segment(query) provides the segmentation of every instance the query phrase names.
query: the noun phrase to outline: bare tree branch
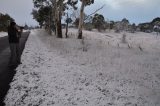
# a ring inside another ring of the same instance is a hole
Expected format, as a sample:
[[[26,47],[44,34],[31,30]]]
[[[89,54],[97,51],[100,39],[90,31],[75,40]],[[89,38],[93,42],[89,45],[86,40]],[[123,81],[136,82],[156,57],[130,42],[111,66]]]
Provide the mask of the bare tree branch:
[[[105,7],[105,4],[103,5],[92,13],[87,16],[84,20],[85,21],[86,20],[91,16],[97,13],[97,12]]]

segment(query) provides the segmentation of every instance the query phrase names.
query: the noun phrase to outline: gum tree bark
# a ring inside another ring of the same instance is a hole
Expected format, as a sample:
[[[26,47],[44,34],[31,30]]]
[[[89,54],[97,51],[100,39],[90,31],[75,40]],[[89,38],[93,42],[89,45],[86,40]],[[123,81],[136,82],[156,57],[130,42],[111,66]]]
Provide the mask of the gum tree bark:
[[[84,14],[85,1],[86,0],[82,0],[82,2],[80,12],[80,17],[79,21],[78,34],[78,39],[82,39],[82,32],[83,24],[84,16],[83,12]]]
[[[62,33],[61,20],[61,14],[62,10],[63,0],[58,0],[60,1],[55,0],[54,5],[53,3],[54,9],[53,7],[54,11],[55,18],[54,19],[55,29],[55,33],[58,38],[62,38]],[[58,2],[60,3],[57,3]]]

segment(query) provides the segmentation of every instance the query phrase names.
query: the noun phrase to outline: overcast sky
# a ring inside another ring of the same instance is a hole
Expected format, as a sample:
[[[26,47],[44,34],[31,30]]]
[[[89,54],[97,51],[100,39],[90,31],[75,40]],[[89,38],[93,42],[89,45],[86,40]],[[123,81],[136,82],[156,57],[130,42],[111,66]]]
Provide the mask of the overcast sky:
[[[25,23],[29,25],[38,25],[36,21],[34,21],[31,14],[33,7],[33,5],[32,0],[0,0],[0,12],[2,13],[6,13],[10,15],[11,17],[15,19],[16,23],[20,25],[24,25]]]
[[[98,8],[105,4],[105,7],[97,13],[103,14],[104,15],[106,19],[117,21],[123,19],[123,18],[127,18],[131,23],[135,23],[137,24],[143,22],[150,22],[153,18],[158,17],[160,17],[160,0],[95,0],[95,3],[90,6],[87,6],[85,9],[85,13],[89,14],[93,12]],[[4,13],[8,13],[11,17],[13,17],[18,24],[23,25],[26,23],[29,25],[37,25],[37,24],[32,18],[31,12],[33,8],[33,5],[32,0],[0,0],[0,12]]]
[[[105,4],[105,6],[99,13],[103,14],[105,17],[106,18],[110,20],[120,20],[124,18],[128,18],[131,23],[135,23],[137,24],[143,22],[148,22],[152,21],[152,19],[156,17],[160,17],[160,0],[95,0],[95,4],[94,4],[89,7],[87,7],[86,12],[90,13],[90,12],[95,10],[103,4]]]

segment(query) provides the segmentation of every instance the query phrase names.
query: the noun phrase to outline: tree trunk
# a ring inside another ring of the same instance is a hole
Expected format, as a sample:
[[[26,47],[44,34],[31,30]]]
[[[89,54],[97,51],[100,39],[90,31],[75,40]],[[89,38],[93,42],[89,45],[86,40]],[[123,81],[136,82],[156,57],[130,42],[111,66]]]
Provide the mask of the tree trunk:
[[[58,36],[57,31],[58,33],[57,27],[58,15],[57,4],[56,0],[54,4],[53,2],[53,8],[54,6],[53,10],[54,8],[53,12],[54,10],[54,18],[53,16],[54,20],[55,31],[55,35]]]
[[[52,34],[51,27],[51,15],[50,13],[49,20],[49,30],[48,28],[49,31],[50,36]]]
[[[62,33],[61,20],[61,11],[60,13],[59,11],[58,16],[57,28],[57,32],[58,36],[56,37],[61,38],[62,38]]]
[[[57,22],[57,32],[58,36],[56,37],[61,38],[62,38],[62,33],[61,20],[62,12],[63,0],[60,0],[60,2],[58,10],[57,19],[58,19]]]
[[[65,33],[67,39],[68,37],[68,23],[67,21],[66,30],[66,35]]]
[[[67,39],[68,37],[68,14],[67,12],[67,16],[66,25],[66,33],[65,34]]]
[[[79,21],[78,34],[78,39],[82,39],[82,31],[83,25],[84,21],[83,23],[84,17],[84,10],[85,4],[85,0],[82,0],[82,2],[80,12],[80,17]]]

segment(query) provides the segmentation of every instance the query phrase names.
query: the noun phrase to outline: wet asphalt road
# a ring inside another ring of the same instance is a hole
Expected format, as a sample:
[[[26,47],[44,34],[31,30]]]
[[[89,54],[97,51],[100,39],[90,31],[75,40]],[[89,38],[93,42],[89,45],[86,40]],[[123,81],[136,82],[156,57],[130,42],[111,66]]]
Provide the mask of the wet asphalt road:
[[[4,105],[3,100],[8,91],[10,87],[9,85],[12,80],[14,75],[15,75],[16,71],[13,69],[8,68],[8,66],[10,55],[10,51],[9,47],[8,38],[6,35],[5,37],[1,37],[0,40],[0,106],[4,106],[5,104]],[[21,55],[25,46],[25,42],[26,42],[30,32],[24,32],[22,35],[22,36],[20,40],[20,47]]]

